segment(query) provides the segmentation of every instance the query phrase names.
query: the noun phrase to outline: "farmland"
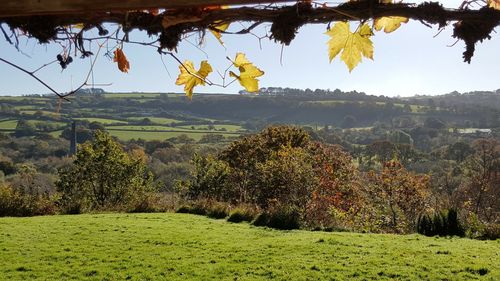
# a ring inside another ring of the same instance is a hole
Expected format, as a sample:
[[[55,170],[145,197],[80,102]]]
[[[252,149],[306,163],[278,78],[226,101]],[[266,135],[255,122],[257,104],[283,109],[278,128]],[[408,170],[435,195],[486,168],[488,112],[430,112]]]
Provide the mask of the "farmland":
[[[231,280],[248,280],[265,279],[290,280],[498,280],[500,276],[500,243],[496,241],[479,241],[455,238],[431,238],[418,235],[396,235],[294,231],[281,231],[251,226],[245,223],[235,224],[194,215],[161,213],[157,214],[95,214],[71,216],[52,216],[25,218],[0,218],[0,277],[11,280],[64,280],[206,280],[210,279]]]

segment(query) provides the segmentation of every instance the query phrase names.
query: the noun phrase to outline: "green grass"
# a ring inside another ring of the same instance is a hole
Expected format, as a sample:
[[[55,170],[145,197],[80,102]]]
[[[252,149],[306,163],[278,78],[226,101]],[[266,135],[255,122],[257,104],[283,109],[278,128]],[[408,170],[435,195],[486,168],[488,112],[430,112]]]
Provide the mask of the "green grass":
[[[465,239],[429,238],[417,235],[402,236],[298,231],[280,231],[254,227],[247,224],[235,224],[187,214],[103,214],[99,215],[53,216],[26,218],[0,218],[0,275],[2,280],[263,280],[267,279],[288,280],[500,280],[499,241],[477,241]]]
[[[154,123],[163,125],[167,125],[172,123],[176,123],[183,122],[183,121],[175,119],[159,117],[130,117],[129,120],[136,121],[140,121],[144,119],[144,118],[148,118],[150,120]]]
[[[102,118],[91,118],[83,117],[81,118],[75,118],[73,119],[80,120],[86,120],[89,122],[99,122],[99,123],[107,125],[108,124],[127,124],[127,122],[119,120]]]
[[[224,128],[228,131],[226,132],[236,132],[242,130],[242,126],[238,125],[229,125],[223,124],[225,125],[213,125],[217,131],[221,129]],[[194,129],[196,130],[209,131],[208,126],[209,125],[194,125]],[[181,128],[185,129],[192,130],[192,126],[188,125],[184,125],[186,126],[179,126],[176,128]]]
[[[107,93],[103,95],[106,98],[149,98],[157,98],[161,95],[158,93]]]
[[[0,121],[0,129],[5,130],[14,130],[16,128],[18,120],[4,120],[4,121]]]
[[[125,130],[121,131],[113,130],[109,130],[108,126],[108,131],[110,135],[114,136],[123,141],[127,141],[133,139],[137,139],[139,138],[150,141],[151,140],[163,140],[175,137],[182,135],[186,135],[191,138],[197,141],[200,140],[203,135],[207,134],[207,132],[199,132],[195,131],[189,132],[179,131],[163,132],[141,131],[127,131]],[[238,136],[238,134],[221,134],[227,137],[233,137]]]

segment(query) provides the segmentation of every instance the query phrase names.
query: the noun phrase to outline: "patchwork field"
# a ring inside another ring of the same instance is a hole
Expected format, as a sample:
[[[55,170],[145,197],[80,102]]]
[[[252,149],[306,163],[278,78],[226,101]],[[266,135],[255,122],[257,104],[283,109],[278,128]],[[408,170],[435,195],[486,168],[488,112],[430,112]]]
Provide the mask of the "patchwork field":
[[[385,235],[296,231],[281,231],[254,227],[247,224],[235,224],[193,215],[168,213],[164,214],[110,214],[36,217],[26,218],[0,218],[0,279],[7,280],[222,280],[261,280],[265,279],[290,280],[500,280],[500,241],[481,241],[453,238],[431,238],[418,235]]]

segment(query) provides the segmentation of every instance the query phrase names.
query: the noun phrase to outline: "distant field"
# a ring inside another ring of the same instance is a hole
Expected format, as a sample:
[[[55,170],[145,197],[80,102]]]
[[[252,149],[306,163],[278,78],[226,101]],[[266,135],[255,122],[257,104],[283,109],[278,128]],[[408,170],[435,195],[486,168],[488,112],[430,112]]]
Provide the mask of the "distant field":
[[[242,130],[243,130],[242,126],[236,125],[213,125],[216,130],[220,130],[220,129],[224,128],[228,131],[226,132],[236,132]],[[191,126],[188,125],[184,126],[179,126],[176,128],[191,129],[192,129],[193,126],[195,130],[197,130],[209,131],[209,130],[207,125],[195,125]]]
[[[112,119],[98,118],[91,118],[83,117],[81,118],[73,118],[76,120],[86,120],[89,122],[97,122],[101,123],[105,125],[110,124],[127,124],[127,122],[119,120]]]
[[[20,109],[21,113],[29,115],[34,115],[36,112],[41,111],[44,115],[54,117],[60,116],[65,114],[62,114],[55,111],[37,110],[21,110]]]
[[[296,231],[281,231],[254,227],[247,224],[235,224],[193,215],[167,213],[163,214],[108,214],[36,217],[28,218],[0,218],[0,276],[5,280],[265,280],[269,279],[284,280],[500,280],[500,243],[496,241],[480,241],[452,238],[430,238],[418,235],[385,235]]]
[[[175,119],[159,117],[131,117],[127,119],[133,121],[140,121],[144,119],[145,118],[147,118],[153,122],[157,124],[167,124],[183,122],[183,121]]]
[[[197,141],[200,140],[203,135],[207,134],[207,132],[198,132],[194,131],[190,132],[177,131],[167,132],[162,132],[140,131],[125,131],[107,130],[111,135],[116,137],[121,140],[126,141],[133,139],[137,139],[140,138],[146,140],[164,140],[170,138],[177,137],[181,135],[186,135],[191,138]],[[233,137],[238,136],[238,134],[221,134],[227,137]],[[216,133],[219,134],[219,132]]]
[[[0,121],[0,129],[5,130],[14,130],[16,128],[17,124],[18,121],[16,120],[2,120],[4,121]]]
[[[106,93],[105,92],[104,97],[109,98],[156,98],[160,97],[160,93]],[[168,93],[167,96],[170,97],[176,97],[183,96],[183,94],[172,93]]]

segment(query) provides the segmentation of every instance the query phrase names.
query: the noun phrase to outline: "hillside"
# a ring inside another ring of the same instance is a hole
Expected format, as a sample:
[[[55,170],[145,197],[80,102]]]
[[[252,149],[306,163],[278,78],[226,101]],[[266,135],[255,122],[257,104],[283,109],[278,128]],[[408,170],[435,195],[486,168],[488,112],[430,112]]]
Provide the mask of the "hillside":
[[[0,132],[14,132],[18,120],[27,120],[36,131],[49,133],[53,136],[59,136],[72,120],[76,120],[83,124],[95,122],[106,128],[111,134],[125,141],[134,138],[140,138],[148,140],[156,139],[160,140],[185,135],[199,141],[206,134],[220,134],[219,140],[235,138],[244,133],[261,129],[269,124],[281,123],[308,126],[315,128],[329,126],[345,128],[365,128],[385,124],[390,127],[409,130],[431,118],[439,119],[448,129],[462,129],[477,128],[490,129],[500,127],[500,95],[496,92],[476,92],[463,94],[455,93],[435,97],[420,96],[402,99],[367,95],[363,93],[319,90],[303,90],[284,88],[263,88],[260,95],[241,94],[237,95],[196,95],[192,101],[187,100],[182,94],[165,93],[96,93],[82,92],[71,98],[71,102],[62,102],[51,96],[7,97],[0,97]]]
[[[0,280],[162,280],[260,280],[264,279],[293,280],[498,280],[500,276],[500,244],[496,241],[481,241],[453,238],[430,238],[418,235],[386,235],[297,231],[280,231],[238,224],[191,215],[162,213],[164,214],[112,214],[18,218],[0,218]]]

